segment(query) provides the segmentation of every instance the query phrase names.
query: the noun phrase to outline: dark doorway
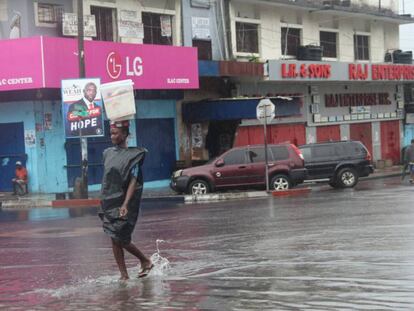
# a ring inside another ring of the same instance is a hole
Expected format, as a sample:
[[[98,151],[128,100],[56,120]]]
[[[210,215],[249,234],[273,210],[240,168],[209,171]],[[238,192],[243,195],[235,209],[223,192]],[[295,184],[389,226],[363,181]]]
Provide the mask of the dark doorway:
[[[15,165],[16,161],[21,161],[25,167],[26,165],[26,159],[24,137],[24,130],[23,123],[2,123],[0,126],[0,191],[12,191],[12,185],[11,181],[15,174]],[[29,173],[29,179],[30,177],[30,171]]]
[[[175,140],[174,119],[172,118],[164,118],[162,119],[137,119],[136,122],[137,143],[139,147],[144,147],[148,150],[143,167],[143,173],[144,181],[152,181],[156,180],[169,179],[172,173],[175,168],[176,156]]]
[[[215,157],[219,155],[232,148],[233,146],[235,135],[236,130],[240,122],[239,120],[228,120],[226,121],[210,121],[208,132],[206,139],[206,149],[208,150],[210,159]]]

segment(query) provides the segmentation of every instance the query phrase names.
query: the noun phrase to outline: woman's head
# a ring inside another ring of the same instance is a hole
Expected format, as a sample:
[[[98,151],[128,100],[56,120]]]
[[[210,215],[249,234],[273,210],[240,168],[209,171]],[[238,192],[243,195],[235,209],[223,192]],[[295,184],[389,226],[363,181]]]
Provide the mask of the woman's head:
[[[111,122],[110,127],[111,140],[113,144],[118,146],[125,147],[126,147],[126,142],[129,135],[129,122],[127,121],[119,121],[115,122]]]

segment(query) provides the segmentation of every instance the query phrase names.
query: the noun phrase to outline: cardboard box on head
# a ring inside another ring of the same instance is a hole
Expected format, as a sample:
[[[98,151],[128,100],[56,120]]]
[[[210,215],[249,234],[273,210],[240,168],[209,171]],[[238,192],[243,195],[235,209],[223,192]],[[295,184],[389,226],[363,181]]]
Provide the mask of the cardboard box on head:
[[[109,120],[114,121],[128,120],[133,119],[136,112],[134,96],[133,85],[134,84],[132,80],[123,80],[102,84],[101,85],[101,92],[104,103],[106,114]]]

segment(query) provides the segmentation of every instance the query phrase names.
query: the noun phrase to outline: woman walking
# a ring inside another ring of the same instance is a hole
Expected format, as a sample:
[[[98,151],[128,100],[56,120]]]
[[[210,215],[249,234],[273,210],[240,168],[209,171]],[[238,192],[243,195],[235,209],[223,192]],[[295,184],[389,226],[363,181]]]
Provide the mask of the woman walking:
[[[131,241],[131,237],[137,221],[139,212],[141,196],[143,188],[143,181],[141,169],[147,149],[135,147],[127,147],[127,138],[129,135],[129,121],[120,121],[118,122],[111,122],[110,128],[111,140],[114,146],[107,149],[103,152],[104,170],[101,193],[102,198],[99,216],[103,222],[103,231],[111,237],[113,253],[121,275],[120,280],[127,280],[129,277],[125,262],[124,249],[139,259],[142,268],[137,277],[146,277],[153,267],[152,263]]]

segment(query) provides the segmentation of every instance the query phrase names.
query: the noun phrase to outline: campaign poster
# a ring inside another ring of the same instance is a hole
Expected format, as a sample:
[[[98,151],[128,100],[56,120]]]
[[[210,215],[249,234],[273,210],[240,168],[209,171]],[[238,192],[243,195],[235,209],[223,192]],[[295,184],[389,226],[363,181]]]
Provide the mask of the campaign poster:
[[[74,79],[62,80],[62,110],[65,127],[65,134],[66,138],[93,137],[104,135],[103,106],[100,88],[100,78],[86,78],[84,79]]]

